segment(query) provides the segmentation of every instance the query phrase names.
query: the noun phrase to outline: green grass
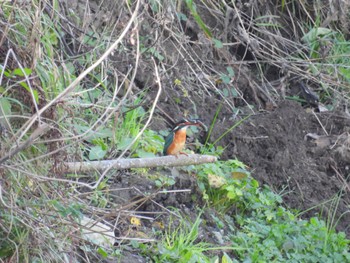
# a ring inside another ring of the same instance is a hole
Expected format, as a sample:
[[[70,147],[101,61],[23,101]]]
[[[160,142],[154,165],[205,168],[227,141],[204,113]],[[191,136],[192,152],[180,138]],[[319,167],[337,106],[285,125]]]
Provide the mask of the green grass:
[[[5,261],[30,262],[62,262],[68,258],[79,258],[81,254],[79,247],[81,243],[77,223],[83,214],[102,215],[110,213],[110,187],[107,179],[103,180],[95,190],[87,191],[78,183],[95,181],[100,177],[99,173],[84,175],[76,174],[69,177],[61,174],[56,165],[66,160],[96,160],[116,158],[140,132],[148,115],[147,108],[142,105],[148,89],[123,97],[132,80],[131,73],[114,68],[106,61],[97,67],[67,96],[58,101],[40,118],[52,127],[50,134],[41,137],[29,146],[13,156],[0,171],[1,180],[0,205],[0,259]],[[225,230],[225,245],[221,246],[206,241],[201,235],[201,229],[206,223],[200,208],[193,223],[188,217],[171,218],[166,230],[155,233],[157,241],[149,244],[137,243],[139,251],[156,262],[349,262],[349,241],[345,235],[334,230],[337,222],[335,217],[338,199],[334,199],[334,210],[326,222],[316,217],[302,221],[296,213],[289,211],[283,207],[281,197],[265,187],[261,187],[239,160],[227,160],[186,169],[196,175],[201,192],[207,208],[216,212],[211,215],[218,230]],[[52,101],[74,81],[82,71],[96,61],[109,45],[112,29],[107,27],[100,34],[89,28],[86,34],[80,32],[81,48],[75,56],[68,55],[60,42],[67,34],[59,23],[60,17],[58,13],[37,12],[38,1],[33,1],[32,5],[21,8],[8,2],[0,4],[3,13],[0,19],[7,28],[6,38],[13,46],[16,59],[0,68],[3,75],[0,91],[0,117],[5,116],[12,121],[6,122],[3,117],[0,123],[7,131],[1,134],[1,152],[6,153],[31,137],[34,129],[29,129],[23,134],[25,121],[40,108]],[[314,27],[305,37],[305,42],[310,49],[303,59],[313,60],[309,67],[313,75],[322,74],[333,76],[343,84],[336,92],[349,96],[348,84],[350,80],[349,57],[350,46],[343,35],[333,29],[320,32]],[[147,129],[127,153],[127,157],[151,157],[161,153],[164,141],[159,132]],[[216,124],[221,110],[219,105],[215,115],[202,153],[220,156],[225,148],[219,146],[220,140],[250,116],[230,127],[211,144],[209,139]],[[211,38],[215,48],[220,49],[224,47],[222,42],[213,38],[215,32],[206,25],[194,1],[184,1],[184,7],[207,37]],[[140,51],[145,59],[156,58],[159,63],[166,61],[163,51],[158,50],[156,46],[147,46],[148,41],[154,41],[150,36],[140,36]],[[222,84],[229,85],[238,74],[230,65],[217,74]],[[130,34],[114,52],[133,56]],[[173,178],[154,177],[156,186],[162,188],[172,187],[175,183]],[[334,88],[325,83],[322,87],[321,98],[325,102],[333,96]],[[236,87],[224,86],[222,96],[226,98],[239,98]],[[161,1],[151,1],[151,8],[156,14],[167,7]],[[104,257],[114,255],[106,249],[90,246],[91,251]],[[178,87],[185,96],[190,96],[186,87],[179,82]],[[135,1],[124,1],[126,13]],[[329,52],[324,56],[321,46],[330,46]],[[188,19],[183,13],[176,13],[184,21]]]
[[[227,246],[217,246],[202,240],[200,236],[200,226],[204,224],[201,218],[201,211],[193,223],[190,219],[180,216],[180,218],[171,218],[166,231],[162,234],[162,238],[158,241],[154,247],[142,246],[142,252],[151,258],[153,262],[177,262],[181,263],[190,262],[201,262],[206,263],[215,262],[220,259],[223,260],[228,260],[225,262],[231,262],[229,256],[223,251],[243,250],[239,247]],[[222,254],[222,256],[218,256],[214,254]],[[176,227],[173,225],[179,225]]]
[[[209,250],[210,245],[204,242],[195,242],[198,238],[199,225],[201,221],[199,216],[192,225],[187,225],[184,219],[180,222],[180,226],[175,229],[171,229],[170,226],[172,226],[172,222],[169,223],[169,229],[165,233],[163,239],[158,244],[157,251],[158,249],[159,256],[154,257],[155,262],[208,262],[209,258],[202,253]]]

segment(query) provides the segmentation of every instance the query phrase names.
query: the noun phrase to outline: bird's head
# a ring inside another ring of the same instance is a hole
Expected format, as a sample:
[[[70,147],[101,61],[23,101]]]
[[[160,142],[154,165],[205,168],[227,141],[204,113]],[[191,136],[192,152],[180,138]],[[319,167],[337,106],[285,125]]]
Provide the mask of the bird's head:
[[[190,126],[198,126],[204,129],[205,130],[207,130],[207,128],[203,122],[199,119],[187,119],[185,118],[176,123],[173,129],[175,132],[179,130],[185,129]]]

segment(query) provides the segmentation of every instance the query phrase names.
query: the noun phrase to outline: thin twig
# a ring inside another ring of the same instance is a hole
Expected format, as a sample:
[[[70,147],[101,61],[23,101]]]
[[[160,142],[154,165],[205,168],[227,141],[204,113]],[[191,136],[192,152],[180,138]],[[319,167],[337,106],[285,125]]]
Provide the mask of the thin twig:
[[[20,144],[14,149],[9,151],[9,153],[3,157],[0,158],[0,165],[18,153],[29,146],[39,137],[44,133],[49,130],[50,126],[48,124],[44,124],[40,126],[29,136],[29,137],[26,141]]]
[[[328,137],[329,135],[327,131],[322,123],[314,111],[312,111],[313,114],[317,120],[324,132]]]
[[[338,170],[332,165],[331,166],[331,167],[336,174],[339,179],[343,184],[347,190],[348,191],[350,192],[350,185],[347,181],[342,174],[340,174]]]
[[[143,128],[141,130],[133,140],[120,155],[118,159],[116,160],[120,160],[124,155],[132,146],[138,139],[143,133],[148,126],[153,116],[154,111],[160,96],[162,89],[162,88],[158,71],[157,66],[153,58],[152,59],[154,63],[154,64],[156,76],[156,81],[158,85],[158,91],[155,99],[151,109],[149,117]],[[96,189],[100,183],[104,178],[110,169],[112,169],[112,166],[109,166],[103,173],[94,185],[89,187],[91,189]],[[137,51],[138,49],[137,59],[138,61],[139,53],[139,39],[138,30],[137,32]]]
[[[18,139],[18,141],[25,135],[35,122],[39,116],[40,116],[53,105],[58,102],[65,97],[74,90],[77,85],[94,69],[104,61],[116,48],[120,43],[125,36],[136,19],[138,12],[141,0],[138,0],[134,11],[128,23],[123,31],[118,38],[108,49],[99,59],[88,68],[79,75],[71,84],[54,99],[48,103],[42,108],[25,123],[19,131],[20,132],[22,130],[21,134]]]

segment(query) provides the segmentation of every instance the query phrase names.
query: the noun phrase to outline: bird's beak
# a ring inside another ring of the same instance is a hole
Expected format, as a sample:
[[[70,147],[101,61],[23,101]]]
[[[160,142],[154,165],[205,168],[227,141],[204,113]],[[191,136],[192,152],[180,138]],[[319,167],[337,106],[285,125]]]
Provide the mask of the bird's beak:
[[[205,130],[206,131],[207,131],[207,127],[206,126],[200,119],[197,119],[192,121],[188,124],[194,126],[198,126]]]
[[[207,131],[208,129],[206,125],[201,121],[199,121],[199,126],[203,128],[204,131]]]

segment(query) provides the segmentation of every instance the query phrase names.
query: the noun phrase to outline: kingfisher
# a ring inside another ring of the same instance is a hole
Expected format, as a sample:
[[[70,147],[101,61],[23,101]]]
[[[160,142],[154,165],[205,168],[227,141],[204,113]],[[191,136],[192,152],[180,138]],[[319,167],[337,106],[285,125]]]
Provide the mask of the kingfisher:
[[[199,126],[206,130],[206,127],[204,123],[199,119],[182,119],[182,120],[176,123],[174,127],[166,138],[164,147],[163,152],[164,155],[173,155],[186,154],[180,151],[184,150],[183,149],[185,145],[186,139],[186,131],[187,127],[192,126]]]

